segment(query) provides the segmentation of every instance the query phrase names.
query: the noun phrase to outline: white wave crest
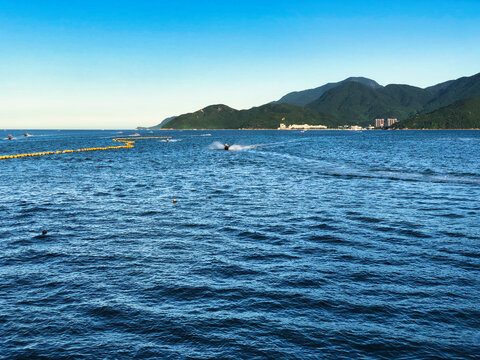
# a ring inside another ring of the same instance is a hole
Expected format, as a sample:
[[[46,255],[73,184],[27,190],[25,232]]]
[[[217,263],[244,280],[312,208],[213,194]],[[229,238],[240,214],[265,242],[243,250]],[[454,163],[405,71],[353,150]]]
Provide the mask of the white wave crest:
[[[241,151],[253,149],[258,147],[262,145],[258,144],[250,145],[241,145],[235,144],[229,146],[229,151]],[[221,143],[217,141],[214,141],[209,147],[210,150],[224,150],[224,144]]]

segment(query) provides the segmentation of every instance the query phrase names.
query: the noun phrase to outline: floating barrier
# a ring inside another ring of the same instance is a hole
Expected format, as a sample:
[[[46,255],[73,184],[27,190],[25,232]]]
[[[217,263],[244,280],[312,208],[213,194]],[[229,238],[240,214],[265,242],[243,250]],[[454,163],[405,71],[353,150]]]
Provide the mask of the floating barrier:
[[[111,140],[113,141],[123,143],[125,145],[115,146],[99,147],[87,148],[72,150],[67,150],[51,151],[31,153],[20,154],[10,155],[6,155],[0,156],[0,160],[4,159],[8,159],[28,157],[40,156],[71,153],[91,151],[110,150],[115,149],[130,148],[134,148],[135,141],[139,140],[148,139],[168,139],[172,137],[136,137],[134,138],[115,138]]]

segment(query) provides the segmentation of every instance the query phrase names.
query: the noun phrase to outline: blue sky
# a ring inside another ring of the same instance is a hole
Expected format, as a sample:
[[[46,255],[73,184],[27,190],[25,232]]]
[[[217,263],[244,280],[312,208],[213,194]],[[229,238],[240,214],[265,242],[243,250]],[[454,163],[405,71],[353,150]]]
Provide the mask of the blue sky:
[[[366,76],[384,85],[391,83],[406,83],[422,87],[462,76],[470,76],[480,71],[480,1],[409,0],[401,1],[221,1],[164,1],[124,0],[108,1],[72,0],[68,1],[0,0],[0,128],[132,128],[138,125],[151,126],[169,116],[197,110],[209,104],[223,103],[236,108],[250,108],[279,98],[290,91],[307,89],[351,76]]]

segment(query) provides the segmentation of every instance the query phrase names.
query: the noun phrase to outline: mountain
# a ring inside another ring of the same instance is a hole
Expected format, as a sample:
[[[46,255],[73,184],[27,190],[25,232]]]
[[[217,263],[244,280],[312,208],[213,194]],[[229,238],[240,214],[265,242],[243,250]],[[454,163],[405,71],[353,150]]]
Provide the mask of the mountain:
[[[357,82],[365,85],[374,89],[383,87],[373,80],[367,78],[361,77],[350,77],[342,81],[334,83],[329,83],[319,87],[312,89],[302,91],[292,92],[284,96],[279,100],[274,103],[278,104],[283,103],[300,106],[304,106],[322,96],[325,92],[338,86],[346,82]]]
[[[472,97],[480,97],[480,73],[470,77],[463,77],[456,80],[441,84],[445,86],[438,88],[438,84],[437,86],[434,98],[429,103],[425,105],[424,111],[429,112],[453,103],[459,100],[466,99]]]
[[[413,129],[480,129],[480,97],[474,97],[464,100],[460,100],[452,104],[429,113],[414,116],[407,120],[402,121],[395,125],[395,128],[406,129],[404,128]]]
[[[443,82],[426,88],[424,89],[432,92],[436,92],[442,90],[447,87],[455,81],[456,80],[448,80],[450,81]]]
[[[285,123],[286,125],[307,123],[313,125],[319,125],[334,126],[339,120],[333,116],[319,113],[315,111],[302,107],[286,104],[275,104],[271,103],[261,106],[252,108],[248,110],[236,110],[225,105],[213,105],[192,113],[181,115],[172,120],[168,124],[168,128],[177,129],[277,129],[281,123]]]
[[[171,116],[173,117],[169,117],[165,119],[159,124],[155,127],[152,127],[152,129],[159,129],[163,127],[171,121],[177,117],[178,116]]]
[[[347,82],[339,86],[326,92],[318,99],[306,105],[306,107],[316,111],[331,114],[350,124],[365,125],[372,124],[375,118],[381,118],[392,117],[402,119],[406,119],[415,114],[421,109],[425,103],[431,99],[431,93],[423,89],[406,85],[390,85],[380,88],[373,88],[357,82]]]
[[[346,82],[325,92],[321,97],[306,105],[310,109],[333,115],[350,124],[365,125],[372,124],[375,118],[397,118],[401,120],[405,120],[419,113],[427,113],[453,103],[453,102],[475,96],[480,96],[480,73],[471,77],[466,77],[449,81],[424,89],[407,85],[394,84],[379,88],[373,88],[357,82]]]
[[[480,97],[480,73],[473,76],[447,81],[424,89],[407,85],[393,84],[383,87],[374,81],[366,78],[349,78],[341,82],[327,84],[319,88],[288,94],[277,102],[245,110],[236,110],[224,105],[212,105],[193,113],[181,115],[158,125],[152,128],[165,128],[167,123],[169,128],[183,129],[202,128],[200,129],[278,128],[280,121],[288,125],[294,123],[308,123],[314,125],[320,124],[335,128],[341,125],[360,125],[365,126],[373,123],[375,118],[396,118],[401,121],[409,119],[418,114],[427,114],[461,100],[473,97]],[[302,103],[320,94],[321,95],[302,106],[290,104],[284,101]]]
[[[325,125],[329,127],[335,126],[340,121],[332,115],[314,111],[307,108],[288,104],[267,104],[261,106],[252,108],[248,110],[243,110],[239,111],[239,117],[241,120],[240,128],[256,128],[275,129],[279,127],[280,123],[284,123],[285,125],[298,124]]]
[[[239,111],[222,104],[215,105],[211,105],[203,109],[197,111],[193,113],[189,113],[178,116],[168,123],[168,128],[179,129],[224,129],[222,128],[233,129],[238,128],[237,121],[235,114]]]

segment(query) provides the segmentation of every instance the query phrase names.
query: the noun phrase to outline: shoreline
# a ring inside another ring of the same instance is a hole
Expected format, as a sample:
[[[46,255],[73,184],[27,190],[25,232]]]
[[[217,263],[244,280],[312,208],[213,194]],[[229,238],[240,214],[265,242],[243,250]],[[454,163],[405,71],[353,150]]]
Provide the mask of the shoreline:
[[[373,131],[479,131],[479,128],[461,129],[381,129],[363,130],[341,129],[335,129],[306,129],[305,132],[308,131],[364,131],[368,132]],[[289,130],[285,130],[262,128],[253,128],[231,129],[210,129],[206,128],[184,129],[164,128],[166,129],[147,129],[145,130],[154,131],[208,131],[226,130],[231,131],[279,131],[283,132],[296,131],[302,131],[302,129]],[[138,131],[144,131],[143,129]]]

